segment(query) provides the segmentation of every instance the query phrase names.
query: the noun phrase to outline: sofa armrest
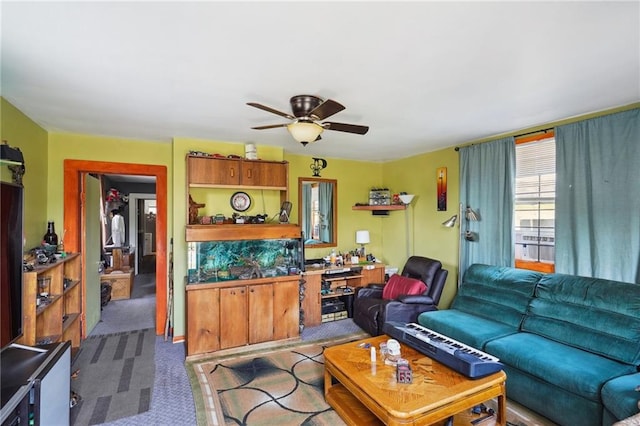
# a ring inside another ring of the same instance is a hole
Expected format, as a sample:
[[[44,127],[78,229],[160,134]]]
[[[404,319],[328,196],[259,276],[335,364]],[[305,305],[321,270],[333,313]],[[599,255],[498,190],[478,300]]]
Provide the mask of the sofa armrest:
[[[371,298],[382,299],[382,295],[383,291],[382,288],[378,288],[372,287],[374,288],[366,287],[361,287],[356,290],[355,298]]]
[[[434,304],[433,300],[431,296],[421,295],[400,295],[396,300],[403,303],[408,304],[421,304],[432,305]]]

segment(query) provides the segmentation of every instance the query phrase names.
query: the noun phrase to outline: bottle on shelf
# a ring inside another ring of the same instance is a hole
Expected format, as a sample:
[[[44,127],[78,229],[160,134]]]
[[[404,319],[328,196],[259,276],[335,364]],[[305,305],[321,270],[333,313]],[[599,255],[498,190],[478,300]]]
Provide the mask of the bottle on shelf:
[[[330,264],[333,266],[337,265],[336,264],[336,254],[335,249],[332,249],[330,256]]]
[[[48,223],[47,232],[44,236],[43,238],[44,242],[51,245],[56,246],[56,250],[57,249],[58,243],[58,237],[56,233],[55,232],[55,226],[53,221],[49,221]]]

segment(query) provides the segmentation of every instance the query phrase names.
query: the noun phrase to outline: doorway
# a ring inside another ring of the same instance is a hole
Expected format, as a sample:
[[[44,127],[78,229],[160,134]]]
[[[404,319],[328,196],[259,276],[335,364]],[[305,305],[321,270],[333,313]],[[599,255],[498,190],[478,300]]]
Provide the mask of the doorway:
[[[64,211],[65,247],[72,252],[82,252],[83,288],[83,294],[87,295],[86,288],[89,277],[86,276],[87,266],[84,251],[86,242],[85,233],[91,231],[83,229],[85,211],[82,199],[83,189],[81,183],[84,176],[89,173],[98,174],[122,174],[148,176],[154,176],[156,180],[155,254],[156,296],[156,335],[163,334],[167,308],[167,210],[167,166],[150,165],[79,160],[64,160]],[[86,297],[83,301],[83,338],[86,338],[86,316],[87,302]]]

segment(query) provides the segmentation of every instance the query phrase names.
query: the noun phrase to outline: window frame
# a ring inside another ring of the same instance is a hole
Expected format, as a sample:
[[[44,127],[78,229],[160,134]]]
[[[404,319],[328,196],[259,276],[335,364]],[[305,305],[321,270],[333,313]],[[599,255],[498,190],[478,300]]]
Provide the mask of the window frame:
[[[551,273],[555,272],[555,258],[553,263],[549,263],[529,260],[514,259],[514,266],[517,268],[531,270],[546,273]],[[515,138],[515,143],[516,145],[532,143],[551,138],[555,138],[555,133],[553,129],[547,129],[536,133],[518,137]],[[513,227],[514,235],[515,233],[516,224],[514,222]],[[515,214],[515,210],[516,202],[514,197],[514,216]],[[554,217],[555,215],[555,195],[554,197]],[[514,240],[514,248],[516,247],[516,243]],[[554,237],[555,235],[555,228],[554,230]]]

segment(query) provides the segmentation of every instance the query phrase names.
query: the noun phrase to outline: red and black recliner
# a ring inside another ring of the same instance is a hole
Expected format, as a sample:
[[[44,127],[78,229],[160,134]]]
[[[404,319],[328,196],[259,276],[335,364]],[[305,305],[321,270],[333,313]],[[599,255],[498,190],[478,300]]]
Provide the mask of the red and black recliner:
[[[354,297],[353,320],[358,326],[373,336],[382,335],[382,328],[385,321],[416,322],[419,314],[423,312],[436,310],[449,272],[443,268],[440,261],[420,256],[411,256],[407,261],[400,275],[393,275],[387,284],[370,284],[366,287],[358,289]]]

